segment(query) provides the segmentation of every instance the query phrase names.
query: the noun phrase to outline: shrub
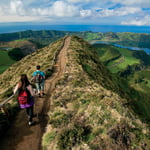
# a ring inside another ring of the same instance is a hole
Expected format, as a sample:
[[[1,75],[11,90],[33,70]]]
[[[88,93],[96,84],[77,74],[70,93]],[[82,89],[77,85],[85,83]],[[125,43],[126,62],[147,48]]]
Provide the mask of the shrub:
[[[54,114],[50,116],[50,118],[49,122],[54,128],[58,128],[58,127],[67,125],[70,121],[72,117],[72,114],[71,113],[67,114],[60,112],[55,112]]]
[[[58,142],[57,144],[59,149],[62,150],[66,150],[70,149],[77,144],[79,144],[83,141],[87,141],[86,140],[91,131],[91,127],[82,125],[80,124],[74,124],[73,126],[66,128],[63,129],[58,136]]]
[[[56,136],[56,132],[49,132],[51,133],[46,133],[43,137],[42,146],[44,150],[46,150],[46,148],[49,144],[55,137]]]

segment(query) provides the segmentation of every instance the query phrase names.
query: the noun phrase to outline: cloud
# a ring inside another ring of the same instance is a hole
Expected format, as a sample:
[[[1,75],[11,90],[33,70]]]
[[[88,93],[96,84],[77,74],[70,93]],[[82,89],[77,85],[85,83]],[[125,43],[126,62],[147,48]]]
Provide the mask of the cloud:
[[[81,3],[79,2],[84,3],[91,2],[91,0],[65,0],[71,3]],[[96,1],[98,0],[94,0],[92,1]]]
[[[0,21],[1,23],[6,22],[26,22],[27,21],[29,22],[32,21],[30,22],[35,21],[39,21],[39,18],[36,17],[24,16],[13,15],[13,17],[11,16],[1,16],[0,14],[0,19],[1,17]]]
[[[24,15],[25,14],[25,10],[24,10],[22,1],[20,0],[14,0],[10,2],[9,10],[10,8],[9,13],[11,14],[15,14]]]
[[[111,0],[111,2],[113,2],[113,3],[119,3],[125,5],[125,6],[141,6],[141,7],[150,7],[150,1],[149,0]],[[110,1],[110,0],[109,0]]]
[[[46,15],[50,17],[71,17],[76,16],[79,12],[78,8],[72,5],[66,3],[62,1],[56,1],[51,7],[43,8],[33,8],[32,11],[34,15]]]
[[[120,7],[122,8],[112,9],[105,9],[101,10],[98,14],[98,16],[104,17],[115,16],[123,16],[137,13],[142,11],[141,8],[129,7]]]
[[[37,0],[1,0],[0,3],[0,22],[16,22],[23,21],[21,22],[34,21],[50,21],[61,22],[62,25],[64,23],[62,22],[67,22],[76,23],[85,22],[91,25],[91,21],[92,19],[92,23],[99,24],[106,21],[107,24],[120,24],[118,23],[124,24],[128,24],[128,21],[124,21],[123,19],[127,19],[130,20],[129,24],[149,24],[149,22],[147,18],[149,18],[148,15],[150,11],[150,4],[149,0],[103,0],[105,1],[97,0]],[[148,21],[144,21],[143,19],[144,18]],[[142,19],[137,19],[137,18],[141,18]]]
[[[137,18],[139,17],[125,21],[122,21],[121,24],[124,25],[135,25],[139,26],[146,25],[150,26],[150,15],[147,15],[141,18]]]
[[[53,12],[54,15],[58,17],[69,17],[76,16],[78,13],[78,8],[73,5],[68,4],[62,1],[56,1],[51,8]]]
[[[81,10],[80,12],[80,16],[83,17],[87,17],[92,16],[92,10]]]
[[[0,22],[12,22],[10,21],[18,22],[20,19],[20,22],[23,22],[24,19],[25,23],[27,21],[32,21],[32,18],[34,22],[36,20],[43,21],[47,21],[47,20],[51,21],[53,17],[54,18],[57,17],[61,18],[68,17],[74,17],[78,15],[79,17],[79,9],[73,5],[67,3],[62,1],[57,1],[55,2],[51,5],[44,8],[43,7],[35,8],[27,8],[23,7],[25,6],[23,2],[20,0],[11,0],[9,4],[7,5],[0,6],[0,15],[1,19]],[[20,17],[23,16],[25,17]]]

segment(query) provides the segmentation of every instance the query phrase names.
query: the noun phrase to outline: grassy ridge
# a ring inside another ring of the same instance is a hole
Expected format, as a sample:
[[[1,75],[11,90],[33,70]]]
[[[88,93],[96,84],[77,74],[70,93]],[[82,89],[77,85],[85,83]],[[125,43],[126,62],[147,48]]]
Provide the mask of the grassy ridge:
[[[133,54],[134,52],[127,49],[115,47],[115,46],[108,45],[102,44],[95,44],[94,47],[95,47],[97,52],[98,52],[100,60],[108,67],[111,72],[116,73],[120,71],[125,69],[128,65],[132,65],[139,64],[141,63],[140,59],[137,58],[133,56]],[[118,65],[115,65],[116,64]]]
[[[115,59],[121,56],[121,53],[114,48],[112,47],[114,46],[110,46],[105,44],[96,44],[94,45],[93,45],[99,55],[100,59],[103,63],[107,65],[110,61]]]
[[[20,75],[25,73],[26,75],[27,73],[28,78],[31,79],[33,73],[36,69],[37,64],[38,65],[41,65],[41,70],[45,72],[46,76],[46,77],[50,76],[53,70],[53,66],[51,66],[55,52],[59,49],[63,42],[63,41],[61,38],[60,40],[42,49],[40,49],[37,51],[23,58],[22,60],[18,61],[10,67],[6,71],[1,74],[0,75],[0,80],[1,78],[0,85],[0,102],[4,100],[12,95],[13,88],[15,87],[16,83],[18,83],[20,79]],[[18,102],[16,101],[16,97],[15,97],[5,105],[9,113],[9,117],[11,118],[5,117],[7,116],[1,112],[0,113],[0,136],[5,132],[11,123],[11,119],[13,120],[13,118],[18,112],[20,110],[18,106]]]
[[[51,62],[53,59],[55,51],[59,48],[63,41],[64,40],[59,40],[53,43],[53,44],[43,48],[29,55],[28,55],[19,61],[18,61],[10,67],[6,71],[1,74],[0,73],[0,78],[2,79],[0,83],[0,97],[4,97],[5,93],[6,92],[10,89],[14,87],[17,82],[18,82],[20,78],[20,74],[26,73],[30,80],[32,74],[35,70],[37,65],[41,65],[43,67],[41,68],[44,72],[45,71],[51,67]]]
[[[149,69],[146,69],[149,65],[150,56],[148,55],[144,52],[137,51],[133,51],[126,49],[116,47],[109,45],[105,46],[108,48],[104,50],[103,51],[103,46],[101,44],[94,46],[98,52],[100,60],[102,60],[107,68],[113,73],[117,74],[117,73],[122,76],[125,76],[121,79],[128,81],[128,84],[135,89],[128,92],[129,86],[123,86],[126,84],[122,84],[121,87],[133,97],[131,98],[136,100],[133,103],[132,101],[133,108],[136,112],[136,113],[141,115],[143,119],[144,118],[148,118],[145,120],[149,120],[150,116],[149,117],[150,112],[149,107],[150,107],[149,98],[150,100],[149,93],[150,88],[149,83],[150,83],[149,72],[150,74]],[[114,54],[114,57],[115,59],[110,60],[108,64],[104,63],[110,58],[104,57],[108,52],[108,51],[112,51],[111,55],[112,54]],[[121,55],[122,56],[117,58],[115,56],[114,49],[120,53]],[[117,79],[116,82],[118,82]]]
[[[145,93],[149,94],[150,86],[150,70],[148,69],[147,69],[140,71],[136,72],[131,76],[129,76],[130,81],[131,85],[136,86],[136,88],[140,90]]]
[[[128,65],[133,65],[140,64],[141,63],[140,59],[138,59],[134,57],[133,58],[133,54],[134,52],[127,49],[119,48],[116,47],[115,49],[121,53],[122,57],[124,57],[122,62],[117,65],[115,66],[117,67],[112,68],[110,67],[110,71],[114,73],[118,73],[117,72],[125,69],[125,67],[126,69]],[[117,63],[115,62],[119,60],[115,60],[111,62],[107,65],[109,66],[113,65],[111,64]]]
[[[58,82],[55,90],[52,94],[51,100],[52,104],[51,109],[49,113],[49,123],[46,132],[43,137],[42,144],[44,150],[52,149],[55,150],[66,150],[70,149],[75,150],[80,149],[96,150],[100,149],[104,150],[129,149],[141,149],[143,144],[141,143],[145,143],[145,148],[149,148],[149,144],[148,133],[149,129],[143,124],[141,122],[130,107],[128,107],[128,101],[125,97],[129,98],[129,94],[127,97],[127,93],[123,93],[122,89],[119,89],[118,83],[114,80],[110,73],[99,60],[95,51],[90,45],[82,39],[76,37],[72,37],[71,43],[67,53],[67,61],[66,70],[64,74]],[[123,94],[121,98],[117,93]],[[143,133],[143,129],[146,130]]]

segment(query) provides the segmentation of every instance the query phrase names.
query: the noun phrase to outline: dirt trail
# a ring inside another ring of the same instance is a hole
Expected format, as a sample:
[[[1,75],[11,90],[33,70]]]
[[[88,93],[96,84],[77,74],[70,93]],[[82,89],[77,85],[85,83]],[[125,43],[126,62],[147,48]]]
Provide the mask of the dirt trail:
[[[28,126],[27,118],[25,110],[21,110],[10,127],[6,133],[0,141],[0,150],[41,150],[41,139],[43,134],[45,130],[46,125],[48,120],[48,117],[47,112],[49,111],[51,102],[50,100],[51,94],[55,87],[55,85],[58,80],[64,72],[65,71],[66,61],[66,56],[68,46],[69,48],[70,41],[70,37],[67,37],[64,43],[64,45],[60,52],[57,59],[56,68],[54,74],[50,78],[46,80],[46,96],[42,98],[36,98],[35,101],[34,113],[36,114],[37,112],[38,116],[39,117],[34,117],[34,121],[36,121],[36,124],[32,126]]]

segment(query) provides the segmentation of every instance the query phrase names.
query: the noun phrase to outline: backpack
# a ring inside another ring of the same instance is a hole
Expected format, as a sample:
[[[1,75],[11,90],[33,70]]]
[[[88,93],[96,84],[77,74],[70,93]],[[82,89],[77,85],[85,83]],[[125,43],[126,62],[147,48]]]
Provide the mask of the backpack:
[[[24,90],[19,92],[18,96],[18,100],[19,104],[28,104],[30,99],[30,93],[27,89],[27,88]]]
[[[41,72],[36,72],[36,75],[34,77],[34,82],[37,83],[41,83],[43,80],[43,76],[39,73]]]

